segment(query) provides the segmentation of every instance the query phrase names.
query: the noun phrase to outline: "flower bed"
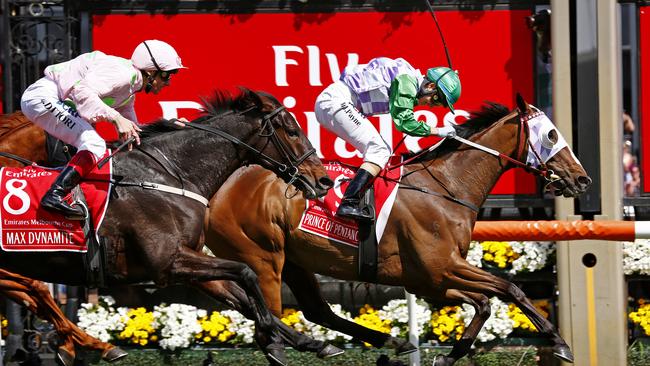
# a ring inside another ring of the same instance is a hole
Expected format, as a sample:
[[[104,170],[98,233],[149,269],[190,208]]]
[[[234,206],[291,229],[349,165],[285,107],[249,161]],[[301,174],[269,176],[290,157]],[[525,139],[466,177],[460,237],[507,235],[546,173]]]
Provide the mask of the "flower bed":
[[[83,304],[78,314],[80,327],[101,340],[142,347],[158,347],[172,351],[196,346],[211,347],[253,346],[253,322],[233,311],[208,312],[191,306],[178,304],[156,306],[152,311],[142,308],[131,309],[117,308],[111,298],[103,298],[98,305]],[[555,245],[549,242],[471,242],[467,260],[478,267],[489,266],[509,275],[535,272],[545,268],[554,261]],[[432,308],[422,301],[417,300],[417,326],[423,342],[430,342],[436,345],[448,345],[459,339],[474,314],[474,309],[469,305]],[[345,318],[375,330],[404,338],[407,334],[408,313],[405,299],[392,300],[378,310],[367,304],[353,315],[343,310],[340,305],[331,305],[334,312]],[[505,303],[493,297],[490,301],[492,315],[478,335],[477,342],[493,342],[503,340],[510,336],[534,337],[537,331],[533,325],[515,305]],[[351,337],[317,325],[306,320],[301,312],[295,309],[285,309],[281,320],[286,324],[317,339],[339,344],[351,343]],[[624,263],[625,273],[650,274],[650,240],[638,240],[634,243],[624,243]],[[650,305],[643,303],[630,314],[630,321],[640,329],[639,334],[650,336]],[[546,318],[552,311],[552,304],[546,299],[533,301],[535,305]]]
[[[83,304],[78,313],[80,327],[90,334],[103,340],[133,346],[155,346],[172,351],[198,345],[211,346],[253,346],[254,323],[234,311],[227,310],[208,314],[205,310],[184,304],[158,305],[151,312],[143,308],[128,309],[114,307],[114,301],[109,297],[101,297],[98,305]],[[432,341],[437,344],[458,339],[474,314],[474,310],[470,305],[432,309],[423,301],[418,299],[416,305],[416,326],[424,341]],[[380,309],[376,309],[367,304],[360,308],[357,315],[353,317],[338,305],[331,305],[334,312],[345,318],[370,328],[399,337],[406,337],[408,332],[408,313],[406,300],[398,299],[391,301]],[[493,316],[487,321],[478,337],[478,342],[486,342],[506,338],[515,328],[528,332],[534,332],[535,328],[514,305],[504,303],[493,297],[490,301]],[[352,341],[350,336],[322,327],[306,320],[301,312],[294,309],[284,309],[281,320],[286,324],[319,340],[342,344]]]

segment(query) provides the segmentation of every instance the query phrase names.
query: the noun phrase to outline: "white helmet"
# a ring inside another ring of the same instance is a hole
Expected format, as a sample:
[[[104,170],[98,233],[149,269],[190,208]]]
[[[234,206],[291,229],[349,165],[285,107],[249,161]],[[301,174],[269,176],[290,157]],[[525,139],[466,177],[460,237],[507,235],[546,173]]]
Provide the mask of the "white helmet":
[[[140,70],[163,71],[168,71],[185,68],[181,63],[181,59],[173,47],[167,43],[157,40],[147,40],[140,43],[135,49],[132,55],[131,60],[134,66]]]

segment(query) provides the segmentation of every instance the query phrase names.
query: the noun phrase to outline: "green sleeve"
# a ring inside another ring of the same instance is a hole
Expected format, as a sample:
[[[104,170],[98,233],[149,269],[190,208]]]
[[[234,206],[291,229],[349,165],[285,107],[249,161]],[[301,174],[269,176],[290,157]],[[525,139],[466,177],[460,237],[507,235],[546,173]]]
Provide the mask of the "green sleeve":
[[[417,80],[407,74],[403,74],[398,76],[391,82],[389,105],[391,116],[395,125],[398,130],[409,135],[421,137],[430,135],[430,127],[424,123],[416,120],[414,116],[413,109],[416,103],[416,97],[418,89]]]

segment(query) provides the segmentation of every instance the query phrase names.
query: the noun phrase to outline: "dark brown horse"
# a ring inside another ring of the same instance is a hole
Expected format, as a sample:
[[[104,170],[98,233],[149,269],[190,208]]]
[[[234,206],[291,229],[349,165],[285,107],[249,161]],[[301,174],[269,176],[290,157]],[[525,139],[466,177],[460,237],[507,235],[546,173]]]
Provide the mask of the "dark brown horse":
[[[195,128],[178,131],[161,123],[145,127],[143,147],[132,152],[118,154],[113,158],[114,174],[132,182],[153,181],[171,186],[182,186],[204,197],[210,198],[231,173],[247,161],[256,162],[267,167],[302,190],[307,197],[321,197],[332,185],[307,139],[295,121],[274,98],[266,94],[244,90],[241,96],[234,98],[218,93],[211,107],[212,114],[195,121]],[[196,286],[216,298],[226,302],[257,322],[256,340],[273,362],[286,363],[280,334],[301,340],[296,345],[328,352],[323,342],[312,342],[288,329],[268,312],[254,273],[246,265],[203,255],[197,252],[205,215],[205,206],[196,200],[154,191],[146,191],[123,183],[115,188],[117,195],[109,204],[105,221],[99,234],[108,238],[108,246],[116,255],[110,266],[109,285],[153,280],[159,285],[184,282]],[[67,253],[1,253],[0,266],[27,276],[59,283],[78,285],[84,284],[78,270],[82,267],[79,255]],[[151,147],[146,154],[145,146]]]
[[[480,207],[503,172],[513,166],[508,158],[520,160],[527,158],[529,131],[527,119],[537,112],[518,96],[518,109],[511,111],[499,105],[489,105],[464,124],[457,127],[459,136],[502,153],[509,158],[497,157],[463,143],[448,139],[438,148],[406,166],[404,176],[379,246],[377,282],[386,285],[403,286],[411,293],[435,303],[469,303],[477,310],[475,316],[449,355],[438,357],[434,365],[450,365],[469,352],[471,345],[490,314],[489,296],[497,296],[520,307],[541,333],[554,341],[554,353],[560,358],[572,363],[574,355],[551,323],[540,314],[517,286],[470,264],[465,260],[478,211],[470,207]],[[206,244],[217,256],[247,262],[258,275],[268,304],[276,315],[281,311],[280,284],[283,279],[293,291],[307,319],[379,346],[394,346],[398,352],[411,352],[406,342],[337,317],[321,297],[313,272],[347,280],[358,280],[358,254],[357,249],[299,230],[298,224],[305,207],[305,199],[298,197],[287,200],[285,196],[286,184],[259,167],[247,167],[233,174],[211,201],[209,226],[206,231]],[[586,190],[591,180],[570,150],[565,146],[547,162],[547,168],[554,172],[552,187],[557,195],[576,196]],[[546,136],[549,141],[558,141],[558,130],[549,130]],[[453,199],[467,203],[458,205]]]

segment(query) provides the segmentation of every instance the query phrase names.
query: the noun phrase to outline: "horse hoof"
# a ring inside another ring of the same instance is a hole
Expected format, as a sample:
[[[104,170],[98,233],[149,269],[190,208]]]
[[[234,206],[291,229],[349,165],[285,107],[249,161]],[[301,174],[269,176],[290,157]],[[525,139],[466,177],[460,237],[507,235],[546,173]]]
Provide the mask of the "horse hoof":
[[[282,366],[287,366],[288,362],[286,356],[283,345],[270,345],[265,348],[266,353],[266,357],[270,360],[273,365]]]
[[[114,347],[109,350],[102,355],[102,359],[105,361],[109,362],[113,362],[123,358],[127,356],[128,354],[127,352],[118,347]]]
[[[405,342],[403,343],[397,347],[395,351],[397,356],[400,356],[409,354],[417,351],[419,349],[416,347],[411,343],[407,341],[403,341]]]
[[[71,353],[67,350],[60,346],[57,350],[56,356],[57,362],[59,365],[66,366],[70,366],[74,365],[75,355]]]
[[[553,355],[564,361],[569,363],[573,363],[574,361],[574,357],[568,345],[563,345],[559,346],[555,346],[553,349]]]
[[[453,365],[454,361],[455,360],[451,359],[444,355],[440,354],[439,354],[435,356],[433,361],[432,366],[448,366]]]
[[[318,357],[322,359],[326,359],[337,356],[344,353],[345,351],[331,344],[326,344],[326,346],[320,350],[317,354],[317,358]]]

